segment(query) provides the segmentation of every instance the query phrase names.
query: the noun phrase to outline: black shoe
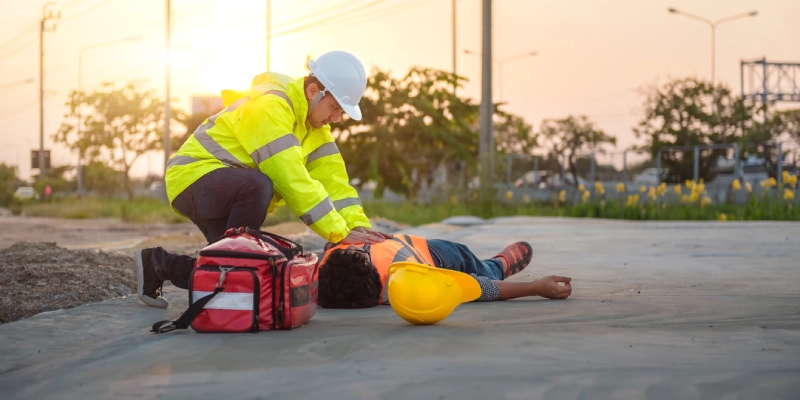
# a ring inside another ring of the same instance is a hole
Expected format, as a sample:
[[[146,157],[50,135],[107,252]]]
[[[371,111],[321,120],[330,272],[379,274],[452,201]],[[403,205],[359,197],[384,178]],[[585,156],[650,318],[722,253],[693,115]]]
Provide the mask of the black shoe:
[[[136,257],[138,281],[138,296],[140,300],[148,306],[160,308],[167,308],[169,303],[162,295],[162,288],[164,280],[160,270],[161,266],[156,261],[156,249],[143,249],[136,252]]]

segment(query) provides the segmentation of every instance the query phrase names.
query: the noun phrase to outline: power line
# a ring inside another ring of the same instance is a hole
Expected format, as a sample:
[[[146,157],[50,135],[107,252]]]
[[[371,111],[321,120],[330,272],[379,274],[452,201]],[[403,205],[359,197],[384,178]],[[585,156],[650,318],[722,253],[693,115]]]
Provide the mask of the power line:
[[[336,20],[325,26],[327,29],[315,32],[317,34],[327,33],[333,30],[339,29],[344,25],[353,25],[381,18],[390,15],[396,15],[396,10],[403,11],[408,11],[436,0],[417,0],[390,7],[375,10],[371,13],[355,15],[348,19]],[[272,35],[274,37],[284,36],[305,30],[313,30],[317,27],[312,26],[307,28],[300,27],[291,29],[283,32],[279,32]],[[262,40],[266,38],[259,38],[258,40]]]
[[[86,14],[97,9],[98,8],[114,0],[105,0],[98,3],[91,7],[75,14],[67,17],[61,18],[62,21],[66,21],[74,19]]]
[[[322,16],[331,10],[341,9],[337,6],[336,6],[314,13],[321,18],[311,22],[308,22],[301,26],[289,29],[288,32],[298,31],[310,28],[325,22],[327,20],[335,20],[340,17],[345,17],[349,14],[352,14],[353,10],[356,9],[362,11],[386,1],[387,0],[374,0],[370,3],[362,5],[358,4],[358,3],[349,8],[344,10],[338,14],[327,16]],[[285,26],[302,22],[315,17],[313,13],[312,15],[305,16],[276,27],[279,29]],[[273,34],[273,36],[279,36],[277,35]]]
[[[4,84],[0,84],[0,88],[7,88],[20,85],[22,84],[31,83],[35,81],[33,78],[28,78],[30,79],[26,79],[8,83]]]
[[[7,58],[15,54],[24,49],[29,45],[36,41],[37,37],[32,37],[32,38],[22,44],[21,46],[14,50],[8,53],[1,55],[0,56],[0,60]]]
[[[28,32],[29,30],[34,29],[34,33],[36,26],[39,24],[36,22],[27,27],[11,38],[1,44],[0,43],[0,47],[4,47],[15,42],[22,36]]]

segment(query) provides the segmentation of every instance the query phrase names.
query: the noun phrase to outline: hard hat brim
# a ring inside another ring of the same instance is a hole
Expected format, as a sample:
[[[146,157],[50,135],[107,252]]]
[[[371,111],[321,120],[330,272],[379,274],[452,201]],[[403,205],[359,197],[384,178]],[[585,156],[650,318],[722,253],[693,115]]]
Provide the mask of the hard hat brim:
[[[470,275],[462,272],[430,266],[413,262],[402,261],[390,264],[393,266],[411,265],[431,269],[443,274],[453,277],[456,283],[461,288],[462,294],[462,303],[471,302],[476,300],[481,296],[482,291],[476,279]]]
[[[352,119],[358,121],[362,120],[362,113],[359,105],[354,105],[356,106],[346,104],[341,101],[335,94],[331,93],[334,97],[339,105],[348,116]]]

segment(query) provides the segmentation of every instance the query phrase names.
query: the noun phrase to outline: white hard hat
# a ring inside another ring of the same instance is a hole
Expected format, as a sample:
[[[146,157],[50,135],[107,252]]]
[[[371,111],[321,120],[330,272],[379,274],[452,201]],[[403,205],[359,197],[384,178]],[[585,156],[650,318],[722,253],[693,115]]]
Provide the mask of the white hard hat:
[[[366,88],[367,80],[365,69],[359,60],[350,53],[342,51],[333,51],[322,54],[318,59],[307,62],[312,73],[322,84],[327,92],[331,93],[345,112],[354,120],[361,120],[362,116],[361,110],[358,104]],[[319,98],[311,104],[309,112],[319,102]]]

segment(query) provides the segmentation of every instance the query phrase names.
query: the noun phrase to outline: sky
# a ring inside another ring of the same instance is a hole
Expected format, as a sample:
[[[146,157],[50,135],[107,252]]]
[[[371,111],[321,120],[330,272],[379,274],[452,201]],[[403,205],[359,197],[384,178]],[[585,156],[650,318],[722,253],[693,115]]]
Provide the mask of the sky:
[[[504,63],[502,78],[494,69],[494,100],[498,99],[501,80],[504,106],[537,128],[543,119],[584,114],[618,141],[616,152],[598,160],[620,164],[621,151],[638,142],[631,131],[641,117],[642,88],[673,78],[693,77],[711,79],[711,29],[707,24],[667,12],[668,6],[713,20],[757,9],[759,15],[718,25],[716,37],[716,79],[739,93],[740,60],[766,57],[768,61],[800,62],[800,1],[792,0],[493,0],[493,57],[498,60],[535,51],[536,57],[521,57]],[[368,70],[375,66],[401,77],[414,65],[452,70],[452,0],[272,0],[271,70],[298,76],[305,75],[305,60],[331,50],[346,50],[358,56]],[[44,146],[52,150],[53,165],[77,164],[77,155],[50,140],[64,120],[66,96],[79,85],[79,63],[81,88],[90,92],[109,80],[120,85],[136,79],[163,96],[165,85],[165,0],[64,0],[55,2],[53,9],[62,11],[60,19],[47,23],[56,29],[44,34]],[[219,94],[220,90],[248,88],[251,78],[266,69],[266,0],[172,0],[171,94],[181,108],[189,109],[191,95]],[[30,179],[29,150],[39,148],[39,25],[45,0],[0,0],[0,140],[0,162],[18,166],[18,175]],[[456,0],[456,72],[470,79],[461,93],[478,99],[481,85],[480,58],[463,51],[481,52],[481,0]],[[163,155],[156,153],[141,157],[131,172],[136,177],[163,170]]]

